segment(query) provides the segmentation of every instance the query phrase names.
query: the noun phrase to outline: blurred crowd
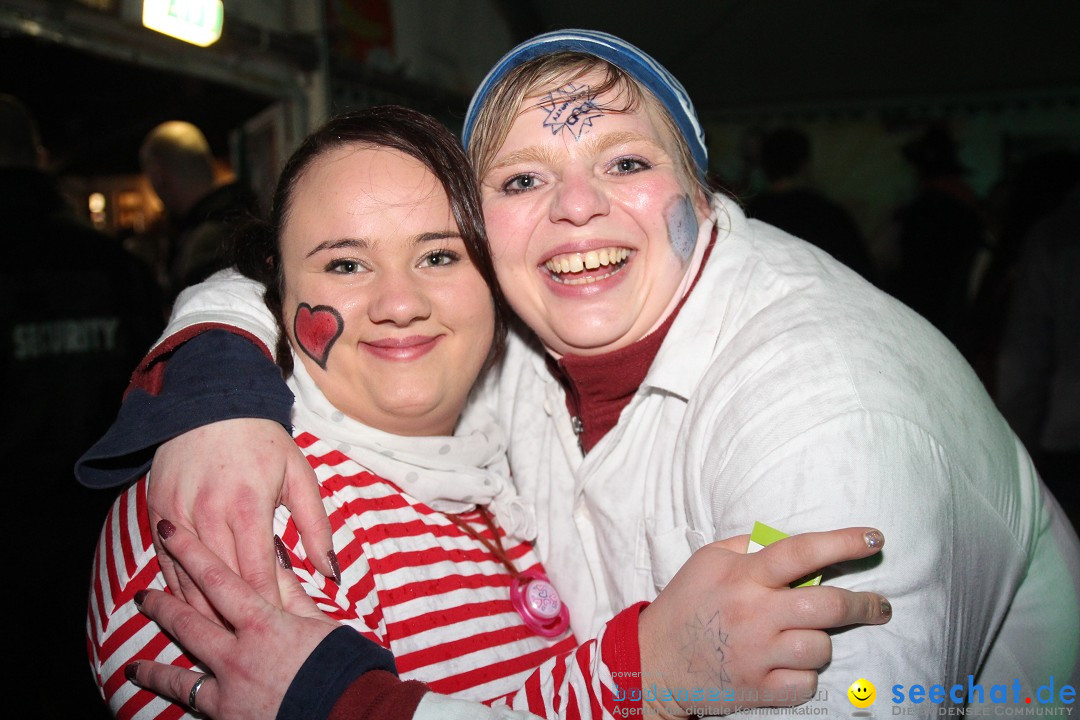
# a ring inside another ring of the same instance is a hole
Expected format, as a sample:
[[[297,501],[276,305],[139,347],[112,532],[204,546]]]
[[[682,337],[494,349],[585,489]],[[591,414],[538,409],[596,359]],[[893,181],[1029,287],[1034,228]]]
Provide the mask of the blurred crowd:
[[[879,266],[849,210],[814,186],[811,140],[806,133],[796,127],[779,127],[763,135],[757,157],[767,184],[761,191],[747,194],[748,215],[777,226],[820,247],[924,316],[961,350],[1032,455],[1043,477],[1077,524],[1077,489],[1080,478],[1080,154],[1067,148],[1036,154],[1011,167],[984,198],[973,190],[956,141],[945,123],[932,123],[902,147],[903,158],[913,174],[916,190],[911,200],[896,208],[889,222],[889,255],[896,261]]]

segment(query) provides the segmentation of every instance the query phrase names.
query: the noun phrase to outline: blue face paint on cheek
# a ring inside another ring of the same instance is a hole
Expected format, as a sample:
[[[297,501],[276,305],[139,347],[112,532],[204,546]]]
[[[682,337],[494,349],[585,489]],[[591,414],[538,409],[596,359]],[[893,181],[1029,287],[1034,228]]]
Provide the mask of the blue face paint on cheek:
[[[666,211],[665,215],[670,243],[674,254],[685,263],[690,259],[696,243],[698,232],[698,222],[691,198],[687,195],[683,195],[671,204]]]

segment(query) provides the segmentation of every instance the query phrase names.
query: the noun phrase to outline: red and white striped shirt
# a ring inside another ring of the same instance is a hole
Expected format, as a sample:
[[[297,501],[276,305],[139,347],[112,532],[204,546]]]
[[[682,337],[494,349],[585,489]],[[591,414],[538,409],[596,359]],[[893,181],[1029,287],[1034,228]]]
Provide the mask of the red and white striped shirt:
[[[375,476],[336,449],[306,432],[295,438],[317,474],[341,569],[341,585],[322,576],[307,559],[289,512],[279,507],[274,528],[290,553],[294,570],[308,593],[325,613],[393,651],[401,678],[423,680],[435,691],[466,699],[506,704],[546,717],[610,717],[627,706],[615,702],[616,678],[639,677],[636,612],[618,616],[597,638],[579,646],[570,633],[547,639],[529,630],[510,602],[511,575],[491,550],[454,524],[447,516],[410,497],[390,481]],[[196,662],[138,610],[133,599],[138,589],[166,587],[152,544],[144,478],[118,498],[106,522],[96,553],[88,622],[88,644],[94,672],[113,713],[121,719],[184,718],[186,709],[132,685],[124,679],[124,666],[140,658],[192,668]],[[531,544],[509,538],[499,529],[502,546],[518,571],[543,570]],[[458,516],[490,542],[493,534],[477,512]]]

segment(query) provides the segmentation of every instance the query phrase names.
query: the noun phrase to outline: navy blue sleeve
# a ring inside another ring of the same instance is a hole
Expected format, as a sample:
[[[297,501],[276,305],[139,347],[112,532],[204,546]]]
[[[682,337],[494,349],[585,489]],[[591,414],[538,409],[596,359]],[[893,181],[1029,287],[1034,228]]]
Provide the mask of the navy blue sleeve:
[[[155,395],[138,388],[131,389],[126,396],[114,425],[76,462],[75,475],[81,484],[94,488],[114,487],[130,482],[146,472],[158,445],[185,432],[216,421],[238,418],[262,418],[274,420],[290,430],[290,414],[293,398],[281,375],[280,369],[255,345],[245,338],[225,330],[208,330],[180,345],[169,357],[164,370],[161,392]]]
[[[287,690],[277,714],[277,720],[325,720],[330,714],[336,702],[361,675],[373,670],[381,670],[396,674],[393,655],[389,651],[364,637],[351,628],[343,626],[330,633],[307,658]]]

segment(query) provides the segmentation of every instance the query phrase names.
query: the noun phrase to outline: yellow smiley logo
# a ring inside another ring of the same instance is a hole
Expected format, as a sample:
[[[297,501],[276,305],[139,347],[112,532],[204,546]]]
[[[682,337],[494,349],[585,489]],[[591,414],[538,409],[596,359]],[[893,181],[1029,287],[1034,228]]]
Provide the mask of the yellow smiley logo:
[[[864,678],[860,678],[850,686],[847,693],[850,701],[856,708],[866,708],[873,704],[876,698],[876,690],[875,686]]]

